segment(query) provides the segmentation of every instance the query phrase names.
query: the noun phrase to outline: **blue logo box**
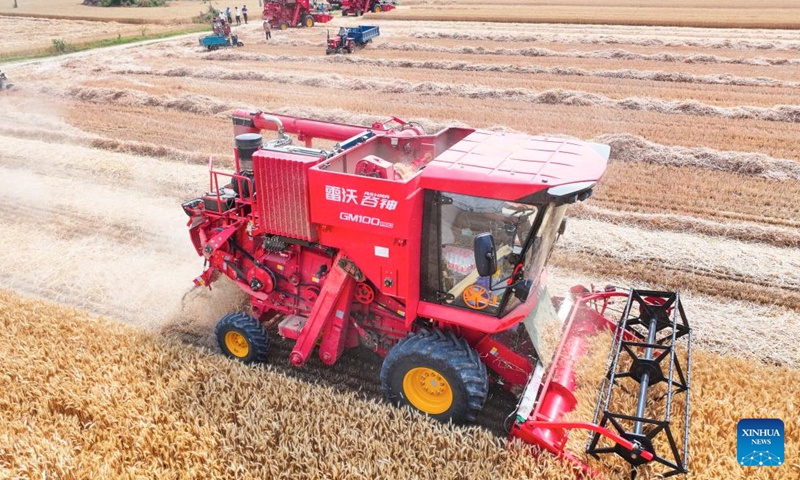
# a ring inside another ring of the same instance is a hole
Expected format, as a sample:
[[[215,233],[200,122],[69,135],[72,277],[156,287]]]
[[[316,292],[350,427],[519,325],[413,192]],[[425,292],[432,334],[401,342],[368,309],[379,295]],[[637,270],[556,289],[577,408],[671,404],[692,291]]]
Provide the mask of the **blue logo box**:
[[[784,422],[779,419],[741,419],[737,426],[737,457],[740,465],[749,467],[772,466],[781,466],[784,462]]]

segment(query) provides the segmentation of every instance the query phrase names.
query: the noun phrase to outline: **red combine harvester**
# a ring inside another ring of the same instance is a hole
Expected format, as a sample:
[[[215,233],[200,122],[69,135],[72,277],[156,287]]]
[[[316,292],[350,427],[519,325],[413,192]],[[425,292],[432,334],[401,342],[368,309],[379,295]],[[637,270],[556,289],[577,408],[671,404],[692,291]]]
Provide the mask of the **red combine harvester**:
[[[341,8],[342,16],[354,15],[355,16],[360,16],[367,12],[371,12],[378,13],[391,11],[397,7],[391,2],[383,0],[341,0]]]
[[[264,360],[270,345],[268,331],[276,326],[281,336],[296,341],[289,358],[294,365],[304,365],[316,348],[323,363],[334,364],[347,348],[364,346],[384,356],[380,379],[385,398],[393,404],[407,405],[442,421],[469,422],[481,413],[491,383],[510,390],[520,399],[509,434],[592,471],[584,460],[564,448],[571,430],[588,430],[587,453],[594,456],[615,453],[631,464],[667,476],[687,472],[691,331],[678,293],[604,288],[601,292],[575,286],[566,297],[552,299],[546,288],[546,263],[557,238],[565,232],[567,205],[587,199],[607,167],[608,146],[554,138],[494,132],[455,127],[430,135],[417,125],[394,118],[367,128],[237,109],[233,116],[235,139],[235,173],[226,173],[211,167],[209,193],[183,204],[192,242],[208,266],[194,284],[208,287],[222,273],[250,296],[250,312],[226,314],[215,329],[223,353],[246,363]],[[576,362],[589,350],[593,336],[608,331],[613,340],[593,422],[572,421],[564,417],[576,408]],[[330,150],[313,147],[316,138],[338,142]],[[635,408],[621,406],[621,392],[635,396]],[[264,142],[263,130],[277,131],[277,137]],[[292,133],[302,145],[293,145]]]
[[[310,5],[310,0],[265,0],[262,16],[263,20],[268,21],[271,27],[283,30],[293,27],[312,27],[317,23],[326,23],[334,19],[328,12],[313,10]]]

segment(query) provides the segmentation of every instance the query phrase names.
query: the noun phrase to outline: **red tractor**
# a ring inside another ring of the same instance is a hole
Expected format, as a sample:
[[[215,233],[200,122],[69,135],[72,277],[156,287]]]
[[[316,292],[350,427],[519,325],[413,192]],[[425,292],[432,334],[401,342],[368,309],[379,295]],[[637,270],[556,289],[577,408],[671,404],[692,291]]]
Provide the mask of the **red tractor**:
[[[315,9],[311,7],[310,0],[265,0],[262,18],[270,23],[270,27],[285,30],[291,27],[312,27],[317,23],[326,23],[332,20],[332,16],[323,10]]]
[[[557,238],[565,233],[567,206],[587,199],[606,169],[609,147],[572,140],[453,127],[427,135],[419,125],[394,118],[365,127],[238,110],[233,113],[235,172],[222,172],[211,166],[209,191],[183,204],[193,245],[207,265],[194,284],[208,287],[222,274],[250,296],[250,311],[229,313],[219,321],[215,333],[223,354],[246,363],[266,360],[272,330],[295,342],[289,360],[299,367],[317,350],[322,363],[334,365],[346,349],[364,346],[384,356],[379,379],[388,402],[405,405],[443,421],[468,422],[480,415],[491,384],[513,391],[519,399],[509,434],[591,471],[590,466],[564,448],[571,430],[589,430],[588,454],[617,454],[635,467],[646,464],[667,476],[687,472],[691,331],[678,292],[574,288],[564,297],[551,298],[546,288],[546,264]],[[568,421],[563,417],[576,408],[576,363],[588,350],[593,336],[608,331],[613,340],[594,421]],[[315,138],[338,142],[330,149],[313,148]],[[634,395],[635,403],[618,402],[623,394]],[[277,131],[277,137],[264,141],[264,130]]]
[[[354,53],[356,49],[356,44],[354,39],[348,35],[348,29],[345,27],[341,27],[335,36],[331,37],[329,31],[328,33],[326,43],[326,55],[329,55],[333,53]]]
[[[354,15],[355,16],[360,16],[367,12],[372,12],[377,13],[390,11],[396,8],[395,3],[384,0],[341,0],[341,8],[342,16]]]

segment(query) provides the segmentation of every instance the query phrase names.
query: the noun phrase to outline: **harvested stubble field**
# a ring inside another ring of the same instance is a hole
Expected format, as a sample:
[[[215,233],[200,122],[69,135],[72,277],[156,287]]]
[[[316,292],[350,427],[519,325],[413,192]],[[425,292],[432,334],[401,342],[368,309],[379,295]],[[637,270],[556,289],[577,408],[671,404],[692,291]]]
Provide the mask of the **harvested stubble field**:
[[[3,34],[0,38],[0,59],[15,58],[52,52],[54,40],[64,42],[62,48],[74,48],[102,41],[111,41],[133,37],[160,36],[170,33],[174,34],[188,30],[195,32],[199,25],[193,24],[193,18],[208,10],[209,3],[197,1],[170,1],[164,7],[144,8],[107,8],[87,6],[76,0],[18,0],[18,8],[13,8],[14,0],[0,4],[0,30]]]
[[[208,156],[229,166],[232,143],[229,113],[235,108],[256,107],[281,113],[365,125],[392,114],[419,121],[429,132],[456,123],[485,128],[567,135],[611,144],[613,162],[593,198],[573,210],[569,229],[552,260],[552,290],[559,293],[575,283],[682,289],[696,340],[691,478],[798,478],[799,474],[795,376],[800,368],[800,349],[793,340],[800,331],[800,140],[800,31],[585,25],[531,25],[393,20],[402,10],[378,17],[382,37],[353,56],[323,56],[325,29],[278,31],[267,45],[257,25],[237,28],[246,48],[208,53],[198,49],[195,38],[39,61],[7,70],[19,88],[0,94],[0,193],[1,287],[124,321],[138,330],[84,318],[85,314],[3,293],[0,304],[4,341],[0,414],[8,415],[0,434],[0,475],[82,477],[178,474],[208,477],[269,476],[284,470],[287,477],[479,478],[570,474],[561,467],[511,453],[487,430],[445,428],[378,405],[377,358],[355,354],[331,371],[317,364],[299,371],[288,366],[288,345],[276,341],[270,367],[245,369],[201,350],[214,345],[213,324],[222,314],[240,307],[243,298],[224,284],[210,292],[188,289],[201,266],[188,241],[179,204],[206,187]],[[741,469],[735,462],[735,423],[749,416],[783,418],[787,425],[787,466],[767,469]],[[495,431],[514,401],[495,391],[480,424]],[[319,431],[325,436],[292,438],[292,431]],[[407,446],[437,444],[437,455]],[[333,27],[358,23],[336,17]],[[372,463],[347,461],[359,456]]]
[[[219,8],[220,4],[216,2],[205,2],[197,0],[169,0],[164,7],[140,8],[106,8],[82,5],[82,1],[70,0],[18,0],[16,9],[13,1],[0,3],[0,15],[12,17],[30,17],[50,19],[68,20],[109,21],[134,24],[163,24],[190,23],[192,18],[200,13],[208,10],[209,4]],[[50,31],[31,31],[28,36],[40,35]]]
[[[33,54],[53,47],[52,40],[62,40],[70,45],[78,45],[100,40],[122,37],[140,36],[144,33],[151,34],[165,33],[173,28],[165,25],[135,25],[115,22],[76,20],[59,20],[47,18],[14,17],[0,16],[0,29],[4,34],[0,39],[0,57],[25,54]],[[31,36],[29,32],[40,32],[35,36]],[[20,41],[23,37],[27,41]]]
[[[673,25],[699,27],[800,28],[797,3],[790,0],[765,0],[756,4],[742,0],[733,1],[711,0],[692,1],[654,0],[643,2],[636,0],[606,0],[597,2],[569,0],[546,0],[534,2],[516,2],[512,0],[489,2],[478,0],[408,0],[402,3],[410,8],[398,13],[396,18],[408,20],[456,21],[467,17],[476,21],[496,22],[591,24],[654,25]]]

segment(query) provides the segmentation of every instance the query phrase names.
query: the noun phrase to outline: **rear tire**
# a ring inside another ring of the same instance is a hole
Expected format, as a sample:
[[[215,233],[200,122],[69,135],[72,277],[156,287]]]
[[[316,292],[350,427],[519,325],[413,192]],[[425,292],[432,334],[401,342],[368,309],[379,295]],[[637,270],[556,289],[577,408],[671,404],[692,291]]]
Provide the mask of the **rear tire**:
[[[476,351],[472,349],[464,339],[456,337],[452,332],[422,330],[405,338],[393,347],[383,362],[380,378],[383,392],[387,401],[397,406],[409,406],[438,420],[445,422],[463,423],[474,420],[483,407],[488,393],[488,377],[486,367],[481,361]]]
[[[226,314],[218,323],[215,329],[215,334],[221,350],[227,357],[238,360],[247,364],[265,361],[269,350],[270,340],[267,332],[261,324],[251,316],[241,312]]]
[[[306,15],[303,20],[303,26],[307,28],[310,28],[314,26],[315,22],[313,16],[309,15]]]
[[[284,31],[288,29],[289,27],[288,23],[284,21],[281,21],[278,26],[279,30]]]

